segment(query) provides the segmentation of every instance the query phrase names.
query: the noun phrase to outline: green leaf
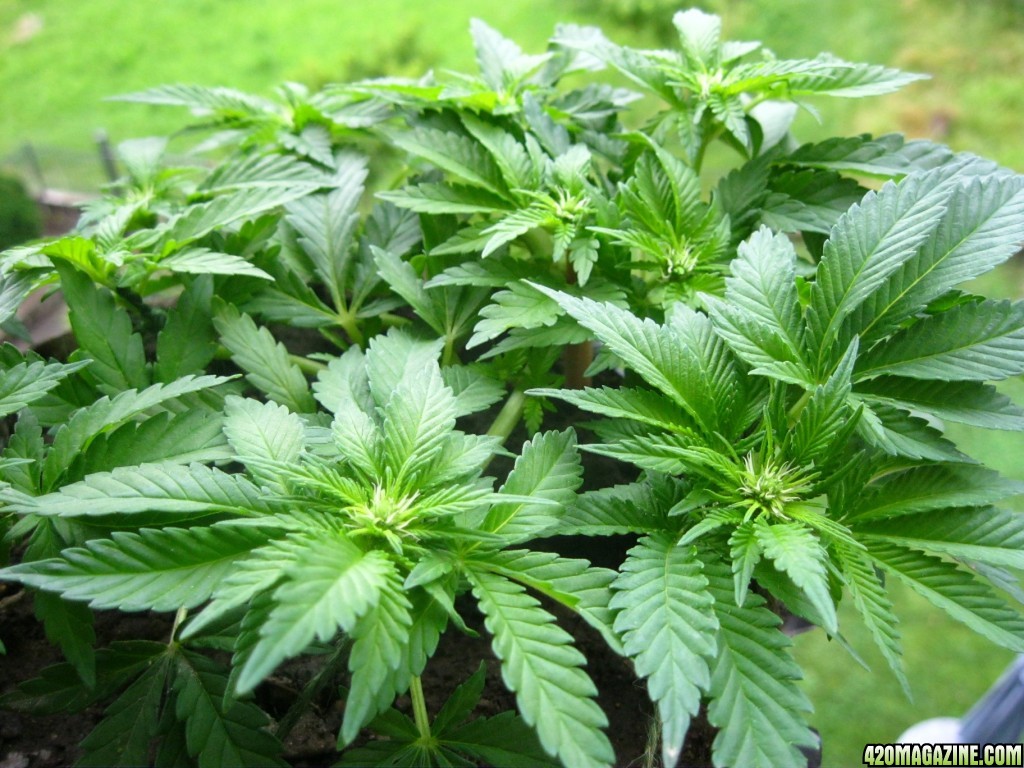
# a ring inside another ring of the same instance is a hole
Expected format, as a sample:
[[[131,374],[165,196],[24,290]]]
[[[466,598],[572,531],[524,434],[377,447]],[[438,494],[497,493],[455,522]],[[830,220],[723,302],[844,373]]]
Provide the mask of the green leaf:
[[[252,153],[218,165],[199,187],[203,192],[212,193],[251,187],[305,187],[306,191],[331,184],[333,180],[314,166],[288,154],[268,154]]]
[[[409,684],[407,680],[398,686],[394,685],[393,672],[401,666],[406,648],[409,644],[412,619],[410,614],[411,604],[403,592],[400,577],[392,564],[388,563],[390,567],[383,575],[376,604],[361,618],[351,632],[352,644],[348,665],[352,674],[349,694],[346,699],[344,717],[339,736],[339,745],[351,743],[363,726],[390,705],[397,688],[401,690]]]
[[[806,94],[828,95],[833,97],[856,98],[891,93],[914,81],[928,78],[924,75],[904,72],[878,65],[845,62],[827,54],[821,54],[813,61],[830,65],[830,70],[819,74],[799,75],[788,80],[788,91],[791,98]]]
[[[811,232],[828,235],[839,219],[851,206],[860,201],[866,190],[854,181],[840,176],[834,172],[815,170],[799,170],[776,173],[771,180],[770,193],[764,203],[760,219],[770,228],[779,232]]]
[[[788,651],[790,640],[778,630],[780,619],[764,606],[764,599],[750,592],[742,606],[735,605],[732,575],[727,565],[705,561],[704,573],[708,581],[708,588],[715,600],[714,611],[719,623],[717,642],[718,653],[713,662],[708,719],[720,730],[713,743],[713,758],[715,766],[748,766],[752,768],[772,768],[783,765],[803,766],[807,759],[797,748],[816,745],[817,739],[804,722],[805,715],[811,711],[810,703],[796,682],[800,677],[800,670]]]
[[[534,498],[546,503],[529,503],[521,501],[497,503],[492,507],[483,523],[483,529],[500,534],[510,542],[526,540],[556,524],[560,512],[575,499],[575,491],[582,482],[582,467],[577,449],[575,432],[570,429],[563,432],[548,432],[536,435],[526,444],[498,494]]]
[[[886,183],[879,192],[869,192],[860,204],[853,207],[839,220],[826,243],[811,292],[807,339],[815,358],[812,362],[819,372],[834,360],[834,346],[837,339],[845,346],[849,340],[838,339],[844,321],[855,309],[884,284],[886,279],[905,262],[914,256],[921,245],[937,227],[946,211],[946,202],[950,193],[948,178],[934,172],[911,176],[899,184]]]
[[[954,445],[927,421],[908,412],[882,404],[869,405],[862,402],[861,415],[856,425],[857,433],[869,444],[891,455],[942,462],[962,462],[970,459],[957,450]]]
[[[707,591],[707,581],[702,574],[702,564],[692,547],[677,547],[669,537],[644,537],[629,553],[613,586],[615,593],[609,607],[620,610],[615,620],[615,630],[622,636],[625,653],[633,659],[637,675],[646,679],[650,698],[657,704],[662,733],[662,763],[666,766],[676,766],[691,718],[698,711],[702,693],[709,689],[711,681],[708,659],[715,656],[718,624],[712,609],[713,599]]]
[[[555,625],[553,617],[519,585],[495,574],[474,570],[467,573],[491,634],[495,653],[501,661],[505,685],[516,693],[518,707],[526,723],[535,729],[545,750],[569,767],[611,765],[615,754],[602,730],[607,724],[607,718],[594,701],[596,688],[582,667],[586,660],[573,645],[571,636]]]
[[[976,382],[949,382],[881,376],[857,383],[857,393],[866,402],[887,404],[906,410],[929,413],[941,420],[948,420],[985,428],[1023,431],[1024,427],[1024,412],[1007,397],[996,390],[993,386]]]
[[[233,456],[222,431],[223,419],[219,413],[197,409],[178,413],[159,413],[141,422],[130,421],[111,431],[98,435],[80,455],[67,473],[66,480],[77,480],[89,474],[111,471],[116,467],[155,463],[189,464],[195,462],[227,461]]]
[[[901,134],[888,134],[876,138],[865,134],[857,137],[840,137],[830,138],[818,143],[805,144],[791,153],[780,158],[779,162],[798,167],[824,169],[862,174],[885,178],[905,175],[915,170],[926,170],[944,165],[954,156],[948,147],[924,140],[906,141]]]
[[[94,361],[84,360],[69,364],[63,364],[55,362],[47,363],[38,361],[20,363],[0,371],[0,418],[9,415],[40,399],[60,383],[63,379]]]
[[[277,490],[284,490],[274,468],[296,463],[304,449],[304,426],[300,418],[283,406],[230,396],[225,402],[224,432],[237,459],[243,463],[255,479]]]
[[[745,520],[738,524],[731,534],[728,541],[734,583],[735,601],[739,607],[745,603],[753,574],[763,555],[764,549],[758,537],[755,521]],[[725,521],[710,513],[701,522],[707,523],[709,527],[714,523],[725,524]]]
[[[773,234],[766,228],[762,228],[740,245],[737,258],[731,262],[732,277],[726,279],[726,297],[724,301],[710,296],[701,297],[707,304],[717,332],[737,355],[754,367],[754,372],[805,386],[814,379],[804,358],[802,337],[803,321],[795,282],[796,252],[786,236]]]
[[[665,512],[673,504],[660,498],[655,489],[648,483],[625,484],[579,494],[567,508],[559,521],[557,529],[549,529],[545,535],[583,535],[588,536],[619,535],[629,533],[647,533],[674,527],[669,522]]]
[[[691,430],[694,422],[684,411],[662,396],[650,390],[641,388],[619,387],[586,388],[580,390],[532,389],[527,391],[527,395],[560,399],[587,411],[609,417],[630,419],[665,430]]]
[[[60,648],[65,657],[74,667],[82,681],[89,686],[95,685],[96,679],[95,643],[96,639],[92,612],[85,606],[67,601],[56,595],[43,592],[34,594],[33,604],[36,617],[43,622],[45,633],[48,640]]]
[[[368,172],[366,158],[353,154],[344,154],[338,158],[333,190],[326,194],[305,197],[288,204],[286,221],[299,234],[299,243],[312,261],[317,273],[330,292],[336,309],[340,311],[347,306],[346,294],[351,284],[351,257],[359,220],[359,204]]]
[[[724,344],[713,332],[709,320],[678,304],[668,324],[660,326],[649,319],[639,319],[631,313],[606,302],[600,303],[535,286],[559,302],[565,311],[590,330],[632,369],[682,407],[709,433],[731,434],[738,396],[744,389],[734,364]]]
[[[237,701],[227,694],[227,677],[215,662],[196,653],[182,650],[175,656],[174,685],[176,693],[175,711],[177,718],[186,725],[186,741],[188,754],[195,759],[200,768],[218,768],[226,765],[259,767],[288,765],[279,756],[282,746],[267,730],[269,719],[254,703]]]
[[[905,263],[886,280],[885,284],[848,319],[847,324],[864,339],[873,341],[884,337],[954,287],[994,268],[1017,252],[1020,246],[1019,223],[1024,212],[1024,178],[1015,175],[999,176],[991,175],[982,178],[968,177],[955,187],[949,201],[949,210],[929,239],[925,241],[917,255]]]
[[[1018,653],[1024,651],[1024,619],[1007,605],[992,589],[955,565],[933,556],[911,550],[897,545],[872,542],[867,549],[874,561],[885,570],[954,618],[995,643]]]
[[[99,649],[95,655],[96,680],[94,686],[85,685],[73,665],[65,662],[46,667],[40,671],[39,676],[19,684],[17,688],[0,697],[0,706],[15,711],[46,715],[81,711],[94,702],[106,699],[145,670],[168,649],[164,642],[141,641],[113,641],[108,647]]]
[[[76,766],[98,766],[133,766],[150,764],[150,743],[156,735],[169,667],[168,660],[164,659],[152,665],[129,686],[105,711],[103,720],[82,740],[81,747],[84,753]]]
[[[890,474],[867,486],[853,507],[851,517],[855,525],[866,522],[949,508],[974,506],[983,507],[1008,497],[1024,493],[1024,483],[1006,478],[987,468],[968,464],[940,464],[910,468],[894,474]]]
[[[381,408],[386,406],[396,388],[404,381],[418,382],[424,369],[435,366],[443,344],[440,340],[424,341],[398,329],[392,329],[385,336],[378,335],[370,340],[365,356],[369,390],[372,394],[374,403]]]
[[[554,325],[560,314],[558,306],[550,297],[539,292],[529,285],[519,280],[508,284],[505,289],[495,292],[491,297],[491,302],[480,311],[480,319],[474,327],[474,333],[466,346],[471,348],[493,339],[513,328],[537,328]]]
[[[364,552],[347,538],[336,535],[319,539],[307,539],[297,557],[285,566],[286,579],[274,592],[275,607],[260,630],[260,639],[239,676],[235,689],[241,694],[250,691],[284,660],[304,651],[315,638],[325,642],[331,640],[339,629],[351,633],[357,621],[378,603],[394,569],[382,551]]]
[[[61,475],[98,435],[109,431],[146,412],[168,409],[180,403],[183,396],[211,389],[227,382],[228,378],[212,376],[185,376],[167,384],[156,384],[140,391],[131,390],[120,393],[112,398],[104,397],[78,410],[58,428],[45,461],[43,475],[44,488],[52,488],[57,482]]]
[[[352,346],[340,356],[333,358],[328,364],[327,368],[318,374],[318,379],[313,385],[314,396],[329,412],[336,413],[345,404],[355,405],[367,414],[373,413],[374,402],[370,392],[366,360],[361,349],[357,346]]]
[[[511,203],[503,197],[478,187],[456,184],[421,183],[398,190],[387,191],[378,193],[377,197],[405,209],[432,215],[486,213],[509,210]]]
[[[453,392],[456,399],[457,417],[468,415],[485,410],[505,397],[505,388],[502,383],[471,367],[462,365],[454,365],[441,368],[442,380]]]
[[[244,516],[270,514],[273,508],[267,503],[264,493],[243,477],[199,464],[184,466],[172,464],[145,464],[138,467],[122,467],[107,473],[92,474],[82,481],[64,486],[58,492],[36,497],[28,496],[9,491],[0,491],[0,497],[15,513],[64,518],[166,512],[175,516],[223,513]]]
[[[61,276],[62,291],[69,305],[71,326],[77,341],[86,356],[92,360],[89,370],[108,394],[134,388],[145,388],[150,382],[141,336],[133,332],[131,319],[126,311],[116,305],[112,296],[106,289],[93,285],[92,281],[76,269],[58,259],[55,265]]]
[[[234,571],[214,587],[213,599],[200,613],[190,620],[181,633],[182,638],[196,637],[212,625],[214,626],[240,606],[247,605],[259,594],[272,592],[281,580],[287,568],[291,567],[307,551],[310,541],[308,537],[293,534],[285,538],[274,540],[259,548],[252,551],[247,559],[239,560]]]
[[[898,622],[890,600],[871,560],[863,550],[840,543],[834,543],[837,564],[856,607],[873,640],[906,694],[910,697],[910,687],[904,670],[902,645],[897,627]]]
[[[5,569],[2,578],[21,582],[50,592],[59,593],[66,599],[89,602],[92,608],[118,608],[125,611],[155,610],[174,611],[181,607],[191,608],[206,601],[214,591],[219,581],[233,571],[236,561],[266,541],[266,534],[254,528],[211,527],[183,529],[142,529],[137,533],[116,531],[107,539],[92,539],[83,546],[64,550],[59,558],[22,563]]]
[[[971,509],[946,509],[900,517],[896,520],[882,520],[858,523],[856,531],[863,540],[879,540],[969,561],[1024,570],[1024,515],[993,507],[980,507]]]
[[[396,146],[412,155],[420,157],[456,178],[500,196],[505,192],[501,174],[495,162],[481,145],[472,139],[453,133],[426,127],[421,127],[410,131],[392,134],[391,139]]]
[[[173,272],[199,275],[210,274],[254,277],[267,280],[273,280],[272,276],[240,256],[212,251],[208,248],[190,247],[158,260],[158,267]]]
[[[476,708],[483,692],[486,673],[486,663],[481,661],[475,672],[463,683],[456,688],[446,701],[431,724],[432,733],[439,736],[445,734],[449,730],[456,728],[471,716]]]
[[[821,543],[807,527],[799,523],[770,523],[763,517],[755,521],[754,532],[766,558],[772,561],[776,569],[787,574],[796,586],[804,591],[811,603],[825,622],[824,628],[830,635],[838,632],[838,621],[835,604],[830,594],[826,569],[827,556]]]
[[[540,744],[536,734],[521,717],[512,712],[503,712],[493,717],[482,717],[450,730],[439,740],[442,745],[469,757],[482,764],[506,766],[510,768],[553,768],[559,764],[546,754]]]
[[[212,323],[211,301],[213,292],[213,281],[211,277],[193,279],[180,296],[176,305],[168,313],[165,324],[157,336],[155,376],[159,381],[168,383],[183,376],[201,372],[212,359],[216,350],[216,338]]]
[[[222,87],[208,87],[196,85],[175,84],[159,86],[142,91],[116,96],[115,100],[158,105],[180,106],[203,111],[207,113],[214,112],[226,115],[259,117],[276,111],[277,105],[265,99],[233,89]]]
[[[214,317],[214,325],[225,347],[230,351],[233,361],[248,373],[246,377],[251,384],[274,400],[299,413],[314,412],[316,408],[305,378],[299,368],[291,361],[285,346],[276,341],[268,329],[257,326],[250,317],[229,304],[221,304]]]
[[[871,349],[859,361],[857,377],[863,379],[885,374],[920,379],[943,379],[953,381],[980,381],[1004,379],[1024,372],[1024,304],[1004,301],[983,301],[958,305],[938,314],[926,317]]]
[[[443,448],[446,439],[454,430],[457,410],[453,393],[443,382],[439,369],[435,363],[420,371],[417,381],[405,379],[394,389],[382,412],[382,427],[385,463],[391,470],[396,483],[401,484],[407,481],[434,459]]]
[[[806,465],[812,462],[823,463],[822,458],[842,447],[840,439],[843,434],[849,435],[851,412],[848,400],[852,387],[851,378],[858,351],[858,341],[855,337],[835,370],[825,383],[814,388],[806,405],[800,413],[794,429],[790,432],[792,453],[790,459],[798,465]]]
[[[565,558],[552,553],[523,550],[506,550],[499,552],[489,552],[483,559],[482,566],[515,580],[564,605],[583,618],[603,636],[611,649],[622,654],[622,646],[612,627],[615,616],[609,605],[611,598],[610,584],[616,579],[616,573],[610,569],[592,567],[587,560]]]
[[[167,231],[168,238],[179,245],[197,240],[215,231],[225,229],[242,221],[254,219],[260,215],[279,208],[310,193],[313,188],[308,184],[274,184],[276,185],[242,187],[204,203],[193,204],[182,214],[170,222]]]

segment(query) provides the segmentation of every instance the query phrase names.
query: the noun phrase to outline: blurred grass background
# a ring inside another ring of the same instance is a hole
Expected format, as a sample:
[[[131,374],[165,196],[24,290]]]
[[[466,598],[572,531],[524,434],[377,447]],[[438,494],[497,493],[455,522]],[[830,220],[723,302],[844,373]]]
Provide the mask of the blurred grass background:
[[[48,185],[89,190],[103,181],[93,133],[104,128],[113,141],[176,130],[186,117],[175,110],[103,101],[105,97],[172,82],[224,85],[268,95],[277,83],[292,80],[316,86],[341,79],[387,74],[418,75],[428,69],[474,67],[467,20],[478,15],[529,50],[541,50],[557,22],[600,24],[613,40],[648,46],[672,44],[671,13],[681,5],[663,0],[570,0],[560,3],[520,0],[484,5],[474,0],[378,0],[372,3],[303,0],[176,0],[164,3],[131,3],[108,0],[0,0],[0,163],[31,173],[21,147],[31,142]],[[784,57],[812,56],[820,51],[931,74],[933,78],[889,97],[864,101],[816,100],[823,122],[802,115],[796,128],[800,139],[867,132],[900,131],[914,137],[932,138],[1024,171],[1024,0],[893,0],[868,4],[858,0],[716,0],[700,5],[723,16],[728,36],[760,40]],[[847,636],[875,671],[869,674],[818,631],[797,638],[797,654],[807,676],[805,686],[817,709],[812,722],[823,733],[825,766],[859,765],[865,743],[892,741],[910,724],[931,716],[961,716],[993,682],[1011,658],[898,585],[892,585],[915,699],[908,703],[851,613],[844,612]],[[958,429],[954,434],[966,452],[1024,480],[1024,439],[1019,435]],[[1024,291],[1024,270],[1012,263],[978,289],[993,295],[1018,298]],[[1004,390],[1024,404],[1024,382],[1011,381]]]

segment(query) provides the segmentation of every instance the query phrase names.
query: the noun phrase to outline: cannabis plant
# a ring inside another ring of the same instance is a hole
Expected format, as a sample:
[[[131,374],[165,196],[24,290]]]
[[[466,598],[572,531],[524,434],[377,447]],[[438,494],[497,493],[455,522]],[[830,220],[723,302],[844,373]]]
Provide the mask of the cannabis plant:
[[[674,15],[675,50],[640,50],[615,44],[593,27],[559,26],[546,51],[532,55],[478,20],[471,25],[478,71],[332,85],[317,92],[289,84],[273,100],[223,88],[167,85],[126,99],[193,110],[187,160],[163,138],[131,140],[118,149],[124,176],[87,208],[75,232],[0,254],[0,323],[9,329],[24,297],[59,289],[68,305],[74,351],[57,359],[0,347],[0,415],[9,418],[0,467],[5,579],[32,589],[36,614],[67,659],[0,699],[4,706],[49,714],[103,704],[106,715],[82,744],[82,764],[279,765],[294,724],[330,695],[344,702],[336,739],[343,765],[611,765],[637,756],[614,754],[577,639],[590,630],[647,683],[664,765],[676,765],[693,719],[702,708],[717,734],[707,759],[717,766],[802,765],[815,740],[779,616],[796,613],[847,648],[837,608],[849,599],[905,689],[898,629],[883,579],[901,581],[997,644],[1024,651],[1024,621],[994,588],[1013,595],[1024,531],[1017,515],[993,505],[1022,489],[958,451],[944,424],[1024,430],[1024,414],[989,383],[1024,373],[1024,316],[1018,303],[986,301],[962,286],[1012,257],[1023,241],[1024,179],[987,161],[895,135],[842,137],[801,145],[790,128],[809,98],[886,94],[920,77],[839,59],[781,60],[758,44],[722,41],[719,18],[693,9]],[[486,633],[517,711],[477,717],[486,675],[472,658],[447,702],[432,711],[429,666],[442,642]],[[97,649],[92,609],[167,613],[166,640],[121,640]],[[566,534],[636,538],[617,571],[558,553]],[[571,419],[586,410],[587,449],[634,481],[577,493],[585,474]],[[313,670],[286,710],[265,709],[268,691],[305,658]],[[588,625],[571,634],[557,623],[567,615]],[[541,431],[557,402],[562,425]]]
[[[942,431],[945,420],[992,428],[1021,429],[1023,413],[985,382],[1024,373],[1024,316],[1019,305],[981,299],[954,288],[1013,255],[1020,246],[1024,179],[975,158],[963,158],[872,192],[840,218],[824,246],[824,255],[808,279],[796,277],[797,256],[790,239],[762,228],[739,247],[723,297],[703,296],[707,315],[678,304],[661,325],[610,305],[554,293],[554,298],[644,381],[642,386],[543,392],[609,419],[594,427],[602,442],[584,448],[630,462],[652,474],[640,483],[583,494],[559,529],[591,535],[641,534],[612,586],[616,629],[660,709],[665,763],[673,763],[703,694],[709,697],[708,718],[721,729],[714,746],[716,765],[781,765],[801,762],[797,747],[815,744],[803,720],[810,704],[793,682],[800,676],[764,598],[778,602],[843,642],[836,608],[847,593],[884,658],[907,691],[896,619],[879,573],[895,578],[991,641],[1018,652],[1024,650],[1024,621],[993,588],[1014,583],[1023,564],[1024,519],[992,504],[1024,489],[961,454]],[[647,501],[654,487],[666,486],[660,505]]]

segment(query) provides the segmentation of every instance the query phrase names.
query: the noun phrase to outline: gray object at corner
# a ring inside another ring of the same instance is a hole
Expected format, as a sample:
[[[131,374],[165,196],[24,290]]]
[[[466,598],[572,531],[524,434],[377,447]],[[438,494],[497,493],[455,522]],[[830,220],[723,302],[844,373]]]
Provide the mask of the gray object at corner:
[[[999,679],[963,718],[935,718],[914,724],[897,739],[902,743],[977,743],[981,744],[1016,743],[1024,732],[1024,656],[1020,656],[1013,662]]]

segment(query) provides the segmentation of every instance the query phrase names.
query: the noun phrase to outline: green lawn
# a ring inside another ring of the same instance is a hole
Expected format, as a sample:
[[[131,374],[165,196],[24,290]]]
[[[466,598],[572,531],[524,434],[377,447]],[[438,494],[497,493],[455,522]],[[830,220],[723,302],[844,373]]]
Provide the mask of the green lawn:
[[[485,4],[472,0],[380,0],[370,3],[311,0],[179,0],[158,3],[95,0],[0,0],[0,159],[12,156],[25,141],[36,145],[50,183],[89,188],[101,178],[93,147],[93,132],[102,127],[116,140],[175,129],[183,117],[173,110],[102,101],[107,96],[171,82],[221,84],[265,94],[285,79],[317,84],[343,78],[346,72],[416,74],[429,67],[472,67],[467,19],[477,14],[529,49],[539,50],[557,22],[606,23],[591,10],[597,3],[581,0],[559,4],[530,0]],[[935,75],[892,97],[865,102],[820,102],[824,124],[802,116],[799,131],[806,138],[832,133],[902,131],[913,136],[933,137],[1024,170],[1024,142],[1020,127],[1024,96],[1019,77],[1024,68],[1024,8],[1013,0],[904,0],[886,3],[851,0],[721,0],[703,5],[724,15],[732,37],[762,40],[781,56],[801,56],[827,49],[845,58],[875,61]],[[863,743],[893,740],[905,727],[925,717],[962,714],[999,674],[1011,657],[951,621],[920,599],[894,586],[915,702],[907,702],[851,615],[845,613],[848,638],[862,652],[877,674],[868,674],[843,650],[816,631],[798,639],[797,648],[816,710],[813,722],[824,736],[826,766],[859,765]],[[1024,479],[1024,440],[1018,435],[960,430],[955,433],[967,452],[994,464],[1008,474]],[[988,289],[1008,295],[1021,294],[1022,273],[1011,270]],[[640,31],[606,28],[612,38],[635,42]],[[1010,382],[1007,391],[1024,403],[1024,383]],[[20,40],[14,32],[31,28],[35,13],[39,31]]]
[[[171,110],[105,101],[105,97],[166,83],[222,84],[266,94],[286,79],[319,83],[342,79],[346,72],[416,74],[430,67],[465,67],[473,65],[467,20],[476,14],[532,50],[540,49],[558,21],[604,24],[613,38],[637,42],[637,32],[605,21],[594,9],[602,3],[580,0],[558,4],[527,0],[485,5],[471,0],[332,2],[321,0],[178,0],[168,3],[124,3],[105,0],[0,0],[0,158],[12,156],[25,141],[36,145],[44,168],[54,184],[89,186],[100,178],[92,137],[102,127],[115,140],[173,130],[182,118]],[[859,104],[836,101],[820,104],[824,125],[805,115],[800,131],[807,138],[836,130],[878,132],[900,130],[915,136],[937,136],[958,147],[986,153],[1013,167],[1024,168],[1018,116],[1024,111],[1024,91],[1017,80],[1024,64],[1024,37],[1017,32],[1024,14],[1012,0],[907,0],[897,3],[865,3],[854,0],[720,0],[703,3],[724,15],[731,36],[762,40],[782,56],[810,55],[825,49],[847,58],[868,60],[931,73],[936,77],[895,96]]]

